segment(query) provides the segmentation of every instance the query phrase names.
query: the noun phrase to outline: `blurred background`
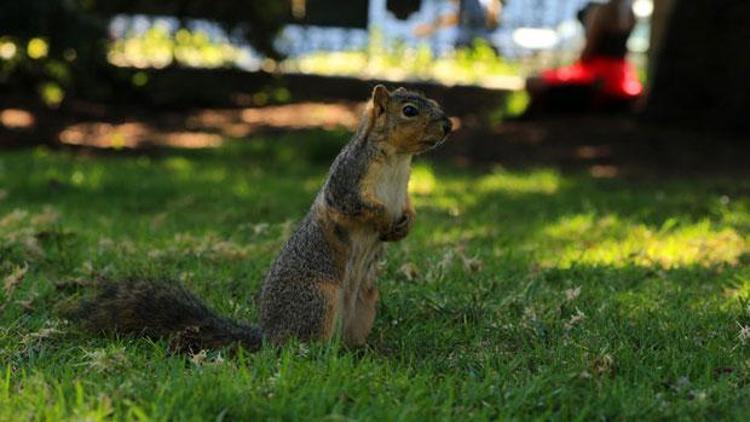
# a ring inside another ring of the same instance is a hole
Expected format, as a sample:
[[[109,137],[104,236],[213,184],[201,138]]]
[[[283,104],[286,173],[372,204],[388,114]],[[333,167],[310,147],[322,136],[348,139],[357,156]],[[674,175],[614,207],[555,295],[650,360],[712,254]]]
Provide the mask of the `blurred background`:
[[[654,169],[669,172],[744,170],[743,152],[750,119],[744,116],[750,104],[750,56],[746,43],[750,36],[750,4],[740,0],[619,0],[592,2],[581,0],[355,0],[343,4],[331,0],[237,1],[5,0],[0,12],[0,148],[13,148],[43,145],[55,148],[100,148],[115,150],[218,147],[229,140],[249,139],[262,132],[324,130],[343,140],[356,123],[360,105],[376,82],[419,89],[441,102],[457,124],[453,143],[432,155],[466,166],[483,161],[511,166],[537,164],[571,167],[606,177]]]

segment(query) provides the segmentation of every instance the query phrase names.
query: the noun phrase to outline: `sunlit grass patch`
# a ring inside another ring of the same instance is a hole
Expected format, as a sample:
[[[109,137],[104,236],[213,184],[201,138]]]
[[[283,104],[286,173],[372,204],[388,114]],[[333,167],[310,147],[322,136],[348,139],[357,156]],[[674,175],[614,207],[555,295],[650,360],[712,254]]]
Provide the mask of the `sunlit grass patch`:
[[[531,193],[554,194],[558,189],[560,184],[561,178],[557,172],[550,170],[536,170],[528,173],[518,174],[499,169],[488,175],[480,177],[475,183],[474,188],[481,192],[502,191],[510,193]]]
[[[501,169],[494,169],[488,172],[476,173],[457,173],[442,167],[437,170],[420,162],[415,165],[410,183],[410,192],[415,196],[415,201],[418,205],[427,209],[443,211],[454,217],[461,215],[468,210],[478,208],[485,211],[503,207],[502,201],[491,199],[498,196],[519,197],[526,195],[547,195],[552,196],[559,188],[563,178],[556,172],[551,170],[534,170],[522,172],[512,172]]]
[[[423,163],[419,163],[414,165],[411,173],[411,177],[409,186],[409,190],[412,194],[421,195],[428,195],[432,193],[436,187],[437,183],[433,169],[429,166]]]
[[[621,219],[613,215],[597,218],[589,213],[563,217],[558,223],[545,227],[542,234],[564,245],[558,256],[549,259],[556,264],[565,266],[577,263],[621,266],[628,265],[637,265],[649,267],[671,268],[695,265],[710,266],[723,264],[736,265],[740,257],[749,252],[747,240],[732,228],[717,228],[708,219],[696,223],[678,224],[670,220],[662,228],[655,228]]]
[[[741,271],[731,277],[731,284],[722,292],[728,303],[735,304],[738,299],[743,306],[746,314],[750,319],[750,268],[745,268],[745,271]]]

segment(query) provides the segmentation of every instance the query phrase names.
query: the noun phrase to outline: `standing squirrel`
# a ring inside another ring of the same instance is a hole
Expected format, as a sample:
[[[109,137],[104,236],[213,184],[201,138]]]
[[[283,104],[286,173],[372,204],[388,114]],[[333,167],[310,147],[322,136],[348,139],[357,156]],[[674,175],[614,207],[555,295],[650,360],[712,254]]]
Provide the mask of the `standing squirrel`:
[[[389,92],[383,85],[376,85],[357,131],[332,164],[327,179],[308,212],[273,263],[265,278],[260,295],[259,327],[242,324],[217,315],[192,294],[179,285],[146,281],[126,281],[118,283],[106,283],[100,293],[80,306],[75,313],[86,328],[95,331],[114,331],[125,334],[139,334],[154,338],[171,337],[179,350],[196,350],[239,344],[249,351],[257,350],[264,341],[278,346],[291,338],[307,341],[328,341],[339,334],[347,345],[363,345],[372,328],[379,296],[375,282],[377,265],[383,253],[383,242],[401,241],[409,232],[416,216],[407,191],[412,157],[443,143],[452,128],[451,122],[436,102],[402,88]]]

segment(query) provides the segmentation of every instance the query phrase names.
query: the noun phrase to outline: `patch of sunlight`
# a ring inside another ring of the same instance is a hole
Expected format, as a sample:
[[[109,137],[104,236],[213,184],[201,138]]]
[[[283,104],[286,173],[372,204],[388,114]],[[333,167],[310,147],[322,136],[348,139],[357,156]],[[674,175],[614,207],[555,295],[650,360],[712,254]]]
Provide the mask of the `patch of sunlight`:
[[[438,175],[431,186],[429,194],[418,194],[413,196],[414,203],[417,209],[429,209],[445,211],[449,215],[455,217],[463,214],[465,210],[473,208],[476,205],[480,198],[474,190],[467,188],[471,186],[471,182],[463,179],[452,179],[443,177]],[[413,190],[410,182],[410,190]]]
[[[478,179],[474,189],[485,192],[504,191],[511,193],[535,193],[552,194],[558,191],[562,177],[555,171],[546,169],[544,170],[536,170],[526,174],[521,174],[511,173],[501,169],[497,169],[491,173]]]
[[[29,58],[34,59],[40,59],[46,57],[48,53],[49,49],[48,43],[44,39],[40,38],[33,38],[28,42],[27,49],[27,54]]]
[[[242,180],[232,185],[232,191],[236,196],[241,198],[245,198],[249,197],[251,192],[251,188],[249,184],[246,180]]]
[[[65,93],[62,87],[56,83],[52,82],[47,82],[40,85],[39,90],[41,96],[43,100],[48,106],[53,107],[57,107],[63,100],[65,96]]]
[[[436,180],[432,168],[422,163],[419,163],[412,168],[411,177],[409,185],[409,191],[414,194],[421,195],[429,195],[434,191],[436,184]]]
[[[139,35],[129,34],[126,38],[113,41],[108,52],[108,61],[117,66],[144,68],[152,67],[162,68],[176,62],[185,66],[215,68],[240,61],[245,55],[242,50],[225,41],[215,39],[205,31],[199,30],[193,31],[183,28],[174,32],[164,25],[156,24]],[[134,84],[140,86],[137,79],[133,79]],[[141,80],[144,86],[149,80]]]
[[[560,240],[577,239],[582,240],[606,236],[613,238],[620,239],[627,229],[627,225],[614,215],[608,215],[597,219],[594,214],[577,214],[563,217],[556,223],[548,226],[543,231],[545,236]]]
[[[21,109],[7,109],[0,111],[0,125],[10,128],[18,129],[29,128],[35,125],[36,120],[33,114]]]
[[[325,75],[348,76],[397,82],[408,80],[435,80],[447,85],[462,84],[476,84],[488,87],[510,90],[522,90],[524,82],[520,74],[521,70],[518,63],[509,61],[497,54],[487,42],[477,40],[471,47],[461,48],[446,55],[434,56],[428,44],[423,42],[418,46],[412,47],[399,44],[393,45],[385,38],[380,30],[376,29],[371,32],[368,49],[363,51],[329,52],[316,52],[283,61],[279,66],[281,72],[298,72]]]
[[[192,162],[185,158],[181,157],[173,157],[166,159],[164,164],[166,168],[182,175],[187,175],[192,172],[194,166]]]
[[[303,183],[303,190],[310,193],[314,192],[320,189],[324,182],[321,178],[316,176],[317,177],[311,177],[306,179]]]
[[[456,217],[464,214],[466,210],[472,207],[476,202],[476,196],[469,196],[461,198],[448,195],[436,195],[438,196],[424,197],[418,197],[414,198],[416,208],[418,213],[420,209],[426,209],[430,208],[445,211],[450,217]]]
[[[739,298],[743,299],[750,299],[750,274],[737,274],[733,286],[724,290],[723,295],[731,299],[735,299]],[[746,311],[750,316],[750,302],[746,305],[747,307]],[[731,304],[736,306],[736,301]]]
[[[547,263],[565,267],[577,263],[608,265],[619,267],[626,265],[653,266],[664,268],[675,268],[693,265],[707,266],[721,264],[736,265],[742,255],[748,251],[748,242],[732,228],[715,229],[707,219],[693,224],[680,224],[670,220],[660,229],[654,229],[642,224],[630,224],[610,215],[597,219],[590,215],[578,215],[564,218],[543,230],[543,235],[564,243],[562,254],[558,251]]]
[[[729,206],[722,207],[719,211],[722,217],[722,221],[727,224],[737,227],[743,227],[750,228],[750,204],[737,201]]]
[[[122,40],[117,40],[113,42],[108,53],[108,58],[111,63],[118,66],[132,66],[138,68],[144,68],[149,67],[162,68],[172,63],[173,59],[173,43],[170,37],[169,30],[163,26],[153,26],[139,36],[130,37]]]
[[[73,185],[80,186],[84,183],[85,179],[85,177],[82,171],[78,170],[77,170],[72,174],[71,178],[71,182]]]
[[[505,106],[505,117],[516,117],[522,115],[526,110],[530,102],[530,97],[527,91],[523,90],[518,91],[511,91],[508,95]]]
[[[308,55],[294,63],[299,71],[306,73],[334,73],[329,69],[335,69],[335,72],[343,74],[356,74],[366,68],[368,63],[366,54],[353,52],[328,52],[324,54],[320,53]],[[287,66],[292,66],[291,61]]]
[[[7,60],[11,60],[15,56],[17,52],[17,48],[15,43],[10,40],[0,39],[0,59]]]

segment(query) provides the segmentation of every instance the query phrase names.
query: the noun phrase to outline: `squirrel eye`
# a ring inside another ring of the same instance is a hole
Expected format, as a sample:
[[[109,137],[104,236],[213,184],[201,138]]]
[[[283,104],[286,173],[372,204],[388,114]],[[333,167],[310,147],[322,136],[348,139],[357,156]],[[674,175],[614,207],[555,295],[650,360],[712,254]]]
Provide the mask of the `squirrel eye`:
[[[419,112],[417,108],[411,105],[406,105],[402,110],[403,115],[407,117],[413,117],[418,116]]]

